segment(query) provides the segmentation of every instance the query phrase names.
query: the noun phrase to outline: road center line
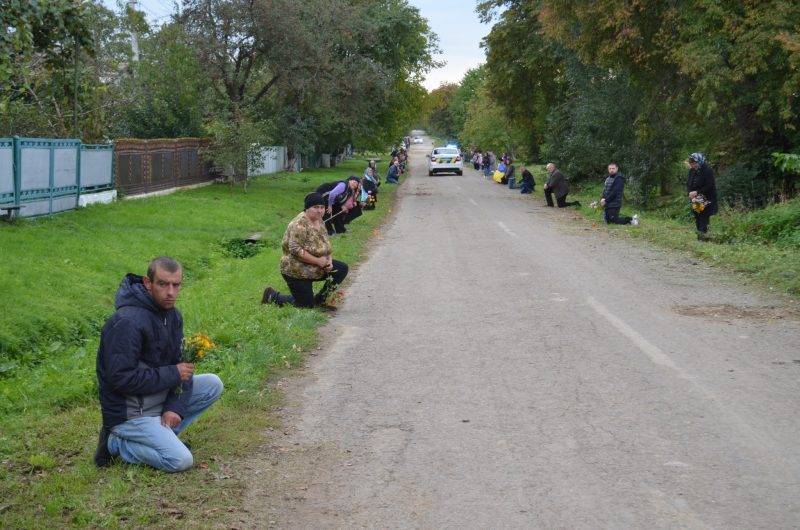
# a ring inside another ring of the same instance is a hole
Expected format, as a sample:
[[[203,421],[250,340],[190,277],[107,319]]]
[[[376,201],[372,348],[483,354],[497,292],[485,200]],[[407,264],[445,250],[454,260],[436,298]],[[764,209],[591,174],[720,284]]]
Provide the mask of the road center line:
[[[508,228],[503,222],[499,221],[498,220],[498,224],[500,227],[502,229],[508,234],[513,237],[517,237],[517,234]]]
[[[618,330],[623,335],[636,345],[655,364],[667,367],[678,372],[683,376],[682,372],[674,363],[671,358],[664,353],[658,347],[651,343],[618,317],[612,313],[602,304],[589,295],[587,302],[598,314],[602,316]]]
[[[469,202],[475,206],[478,206],[478,204],[474,199],[470,198],[469,197]]]

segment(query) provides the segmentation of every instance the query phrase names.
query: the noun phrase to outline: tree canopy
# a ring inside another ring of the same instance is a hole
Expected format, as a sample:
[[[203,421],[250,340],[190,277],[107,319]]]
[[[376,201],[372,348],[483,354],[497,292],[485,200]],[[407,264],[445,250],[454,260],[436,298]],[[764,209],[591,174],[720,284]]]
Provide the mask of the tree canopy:
[[[149,26],[143,13],[124,8],[117,13],[104,7],[100,0],[62,0],[21,2],[5,0],[0,15],[3,31],[0,35],[0,104],[2,135],[79,136],[90,142],[121,136],[168,137],[183,135],[214,135],[221,156],[243,161],[254,144],[282,144],[303,152],[336,152],[349,142],[371,148],[384,147],[402,135],[417,120],[425,93],[420,84],[425,72],[435,64],[431,56],[438,44],[425,19],[405,0],[182,0],[180,11],[162,26]],[[131,35],[135,35],[140,46],[136,55],[131,48]]]

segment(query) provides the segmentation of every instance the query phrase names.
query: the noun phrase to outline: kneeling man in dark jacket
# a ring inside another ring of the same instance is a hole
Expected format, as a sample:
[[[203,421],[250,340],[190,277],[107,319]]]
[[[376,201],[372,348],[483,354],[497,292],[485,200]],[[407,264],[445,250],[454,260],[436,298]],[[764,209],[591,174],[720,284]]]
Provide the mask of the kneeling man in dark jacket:
[[[108,465],[112,457],[118,457],[127,463],[148,465],[167,472],[183,471],[193,466],[193,455],[177,436],[220,397],[224,385],[215,374],[193,375],[195,365],[182,361],[183,324],[181,314],[175,307],[182,281],[182,268],[178,262],[168,257],[159,257],[150,262],[146,277],[130,274],[125,276],[116,295],[116,311],[103,326],[96,366],[103,423],[95,459],[97,466]]]
[[[619,215],[622,204],[625,177],[619,170],[618,166],[614,161],[608,164],[608,176],[605,181],[600,205],[604,207],[604,217],[607,224],[631,224],[632,217],[622,216]]]

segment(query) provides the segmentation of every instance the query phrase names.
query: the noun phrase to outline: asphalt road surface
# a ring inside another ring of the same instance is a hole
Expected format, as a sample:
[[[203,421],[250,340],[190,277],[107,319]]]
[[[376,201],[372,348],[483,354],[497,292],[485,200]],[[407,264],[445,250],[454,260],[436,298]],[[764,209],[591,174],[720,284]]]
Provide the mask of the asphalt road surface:
[[[256,456],[245,521],[252,527],[343,528],[800,528],[800,323],[790,302],[742,285],[739,280],[679,255],[659,251],[573,219],[570,211],[544,208],[539,185],[533,198],[488,181],[465,166],[464,176],[428,176],[425,155],[431,144],[412,146],[412,175],[402,182],[399,202],[366,263],[354,272],[343,307],[323,332],[323,347],[311,358],[304,375],[286,381],[285,429],[270,432],[263,453]]]

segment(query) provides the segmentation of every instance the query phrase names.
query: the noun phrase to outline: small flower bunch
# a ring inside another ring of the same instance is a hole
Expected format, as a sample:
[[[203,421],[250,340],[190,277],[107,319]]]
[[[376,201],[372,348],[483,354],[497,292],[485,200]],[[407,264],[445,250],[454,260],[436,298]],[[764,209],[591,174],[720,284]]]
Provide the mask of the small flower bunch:
[[[598,205],[598,201],[592,201],[589,205],[589,207],[593,209],[597,209]]]
[[[210,351],[217,347],[217,346],[208,335],[199,332],[184,339],[182,347],[182,358],[184,362],[195,363],[204,359],[208,353]]]
[[[691,201],[691,206],[693,211],[698,212],[702,212],[705,208],[709,201],[701,194],[697,194]]]

